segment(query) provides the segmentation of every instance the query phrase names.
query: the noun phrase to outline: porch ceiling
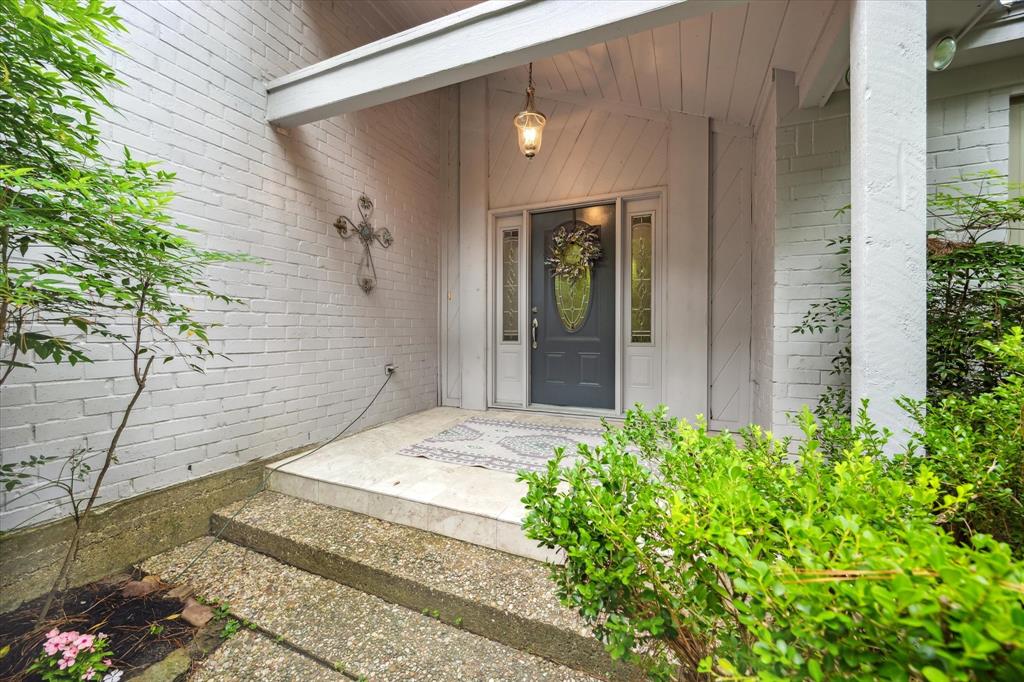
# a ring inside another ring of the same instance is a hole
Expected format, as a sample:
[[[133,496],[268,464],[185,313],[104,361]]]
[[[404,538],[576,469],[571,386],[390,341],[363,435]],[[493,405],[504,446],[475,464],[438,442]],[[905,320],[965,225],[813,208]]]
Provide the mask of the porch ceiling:
[[[654,110],[683,112],[746,126],[751,125],[764,90],[768,87],[772,68],[786,69],[800,76],[806,73],[817,45],[827,43],[826,27],[832,16],[845,23],[848,12],[847,3],[830,0],[762,0],[721,9],[712,13],[578,49],[534,62],[534,77],[540,97],[565,95],[595,99]],[[527,78],[525,65],[491,75],[492,86],[513,91],[522,90]],[[836,84],[834,70],[827,88],[829,95]],[[841,71],[847,67],[844,58]]]

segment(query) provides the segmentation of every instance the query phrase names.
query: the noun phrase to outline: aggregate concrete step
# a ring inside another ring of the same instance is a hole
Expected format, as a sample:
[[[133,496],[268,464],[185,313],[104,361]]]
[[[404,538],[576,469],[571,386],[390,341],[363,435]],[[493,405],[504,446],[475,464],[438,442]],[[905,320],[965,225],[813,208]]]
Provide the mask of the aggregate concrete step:
[[[494,641],[606,680],[642,679],[636,668],[611,660],[584,622],[574,613],[558,603],[546,564],[465,542],[343,510],[266,491],[255,497],[228,526],[221,537],[306,571],[418,612],[436,613],[441,620]],[[240,506],[234,505],[214,513],[210,528],[218,531]]]
[[[333,682],[351,682],[351,678],[340,672],[294,650],[262,634],[245,629],[239,632],[216,649],[210,656],[195,664],[195,668],[188,677],[189,682],[222,682],[229,680],[252,682],[308,682],[312,681]]]
[[[280,562],[268,556],[219,539],[182,579],[206,600],[228,605],[231,615],[253,625],[255,630],[243,629],[225,644],[230,649],[207,660],[192,680],[221,679],[339,680],[338,671],[350,680],[411,681],[591,682],[596,678],[439,621],[435,616],[422,614]],[[146,571],[171,578],[209,543],[209,538],[201,538],[143,562]]]

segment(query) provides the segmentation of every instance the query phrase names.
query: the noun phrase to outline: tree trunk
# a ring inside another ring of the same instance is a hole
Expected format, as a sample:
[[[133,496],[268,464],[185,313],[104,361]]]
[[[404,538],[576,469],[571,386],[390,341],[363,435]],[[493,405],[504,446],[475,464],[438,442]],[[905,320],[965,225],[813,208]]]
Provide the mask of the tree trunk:
[[[103,480],[113,461],[119,440],[127,425],[131,412],[145,388],[146,380],[154,358],[150,357],[141,375],[136,374],[137,388],[125,409],[120,422],[107,449],[103,465],[100,470],[86,505],[78,520],[66,554],[62,563],[58,576],[52,586],[36,622],[37,626],[44,622],[61,587],[67,579],[75,559],[80,541],[84,534],[89,515],[98,497]]]

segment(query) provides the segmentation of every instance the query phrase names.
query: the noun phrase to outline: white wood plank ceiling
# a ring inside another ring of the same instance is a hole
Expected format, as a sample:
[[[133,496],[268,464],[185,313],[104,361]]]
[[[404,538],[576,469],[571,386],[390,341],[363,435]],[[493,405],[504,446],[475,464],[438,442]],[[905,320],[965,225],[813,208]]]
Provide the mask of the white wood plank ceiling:
[[[720,10],[705,16],[605,42],[535,62],[534,75],[538,97],[566,95],[662,111],[680,111],[748,127],[754,122],[755,110],[768,86],[772,67],[794,71],[800,78],[837,0],[758,0]],[[492,89],[525,90],[527,75],[526,65],[490,75]]]

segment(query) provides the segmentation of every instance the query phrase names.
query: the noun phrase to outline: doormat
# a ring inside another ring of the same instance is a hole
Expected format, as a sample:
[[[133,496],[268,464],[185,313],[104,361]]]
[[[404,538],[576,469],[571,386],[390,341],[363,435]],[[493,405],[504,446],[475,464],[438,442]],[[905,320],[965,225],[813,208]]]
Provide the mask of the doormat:
[[[546,469],[546,462],[554,456],[555,447],[566,447],[566,464],[571,463],[577,444],[597,445],[603,442],[601,429],[564,427],[477,417],[472,417],[439,434],[401,450],[398,454],[515,473],[521,470],[540,471]]]

